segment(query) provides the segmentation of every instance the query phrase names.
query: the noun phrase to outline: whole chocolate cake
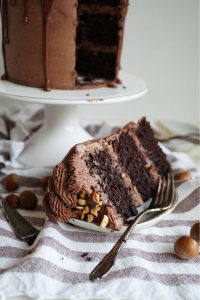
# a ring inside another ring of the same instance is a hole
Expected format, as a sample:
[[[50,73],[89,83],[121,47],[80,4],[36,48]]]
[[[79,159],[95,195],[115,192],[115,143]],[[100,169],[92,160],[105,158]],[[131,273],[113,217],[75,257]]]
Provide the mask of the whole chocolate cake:
[[[72,89],[111,85],[118,82],[117,76],[120,66],[120,61],[125,17],[128,5],[128,0],[14,0],[0,0],[1,5],[3,40],[3,52],[5,71],[3,78],[18,84],[37,87],[43,87],[46,91],[52,88],[61,89]]]
[[[74,146],[62,161],[54,168],[49,187],[49,193],[45,199],[45,204],[48,217],[54,221],[66,222],[72,217],[94,223],[103,228],[107,227],[118,231],[127,220],[131,217],[137,214],[137,206],[141,205],[155,195],[158,185],[159,178],[167,175],[171,170],[170,166],[165,155],[154,138],[152,129],[146,119],[142,118],[137,124],[130,123],[113,135],[102,139],[90,141]]]

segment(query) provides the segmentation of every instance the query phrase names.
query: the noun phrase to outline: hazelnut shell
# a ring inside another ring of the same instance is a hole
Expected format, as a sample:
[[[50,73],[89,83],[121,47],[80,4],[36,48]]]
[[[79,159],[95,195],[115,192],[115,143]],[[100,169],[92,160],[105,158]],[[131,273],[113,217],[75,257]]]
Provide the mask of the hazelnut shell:
[[[5,199],[9,205],[15,208],[18,208],[19,206],[19,197],[17,195],[13,194],[9,194]]]
[[[176,240],[176,241],[174,245],[174,249],[175,253],[179,258],[184,259],[191,259],[195,257],[199,254],[199,248],[198,243],[189,236],[183,236]]]
[[[182,171],[174,175],[174,180],[177,181],[184,181],[192,179],[192,174],[189,172],[186,171]]]
[[[3,184],[6,190],[9,191],[13,191],[19,188],[20,178],[19,176],[13,173],[8,175],[3,179]]]
[[[191,228],[190,233],[191,238],[192,238],[198,242],[200,245],[200,222],[196,222],[198,223],[193,224]]]
[[[33,192],[26,190],[24,191],[19,195],[19,199],[20,207],[26,209],[35,209],[37,205],[38,200],[36,196]]]

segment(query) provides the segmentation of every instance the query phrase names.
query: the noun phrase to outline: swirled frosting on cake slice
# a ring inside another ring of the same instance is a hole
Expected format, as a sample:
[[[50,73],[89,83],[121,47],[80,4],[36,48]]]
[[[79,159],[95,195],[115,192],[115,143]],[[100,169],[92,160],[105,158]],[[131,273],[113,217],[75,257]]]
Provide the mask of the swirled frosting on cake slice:
[[[46,211],[49,218],[54,221],[66,222],[71,218],[77,218],[84,221],[93,223],[103,228],[107,227],[113,230],[120,230],[129,218],[137,214],[137,207],[141,205],[155,195],[157,188],[159,178],[167,175],[172,170],[165,156],[154,137],[152,129],[146,119],[142,118],[137,124],[133,123],[129,123],[115,134],[105,138],[84,142],[73,147],[62,161],[54,168],[49,187],[49,193],[45,200]]]

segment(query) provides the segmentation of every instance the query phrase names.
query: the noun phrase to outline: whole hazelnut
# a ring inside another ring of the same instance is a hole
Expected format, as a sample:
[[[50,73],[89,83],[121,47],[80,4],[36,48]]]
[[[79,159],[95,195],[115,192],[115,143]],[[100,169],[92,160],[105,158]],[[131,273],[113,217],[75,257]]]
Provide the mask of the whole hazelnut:
[[[198,242],[200,245],[200,222],[196,222],[198,223],[193,224],[191,228],[190,233],[191,238],[192,238]]]
[[[11,195],[8,195],[5,199],[9,205],[15,208],[18,208],[19,204],[19,198],[18,196],[14,194],[9,194]]]
[[[20,178],[19,176],[13,173],[8,175],[3,179],[3,184],[6,190],[8,191],[12,191],[16,190],[19,186]]]
[[[37,199],[36,195],[32,192],[28,190],[23,191],[19,196],[19,200],[20,206],[21,207],[25,209],[35,209],[35,208],[37,205],[38,200]]]
[[[40,183],[42,188],[44,192],[47,190],[48,186],[48,184],[50,176],[46,176],[41,179],[41,183]]]
[[[182,171],[180,172],[175,174],[174,176],[174,180],[177,181],[184,181],[192,179],[192,174],[190,172],[186,171]]]
[[[179,258],[186,259],[191,259],[195,257],[199,254],[199,248],[198,243],[189,236],[183,236],[176,240],[175,244],[174,245],[174,249],[175,253]]]

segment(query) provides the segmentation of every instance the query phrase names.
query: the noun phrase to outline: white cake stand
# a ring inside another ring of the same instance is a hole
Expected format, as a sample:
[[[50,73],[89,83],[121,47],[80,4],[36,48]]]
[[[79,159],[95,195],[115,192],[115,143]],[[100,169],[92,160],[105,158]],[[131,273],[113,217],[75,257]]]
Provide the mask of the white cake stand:
[[[147,88],[145,82],[140,78],[130,75],[122,73],[120,77],[123,83],[116,88],[102,88],[86,90],[76,90],[72,91],[54,90],[50,92],[46,92],[41,89],[22,86],[5,81],[0,81],[0,98],[8,100],[29,103],[45,104],[45,116],[44,123],[40,130],[35,133],[30,139],[25,149],[19,158],[19,161],[25,165],[36,166],[53,166],[61,160],[72,146],[76,144],[92,138],[80,125],[77,113],[78,107],[80,105],[90,105],[114,103],[133,100],[142,96],[147,92]]]

